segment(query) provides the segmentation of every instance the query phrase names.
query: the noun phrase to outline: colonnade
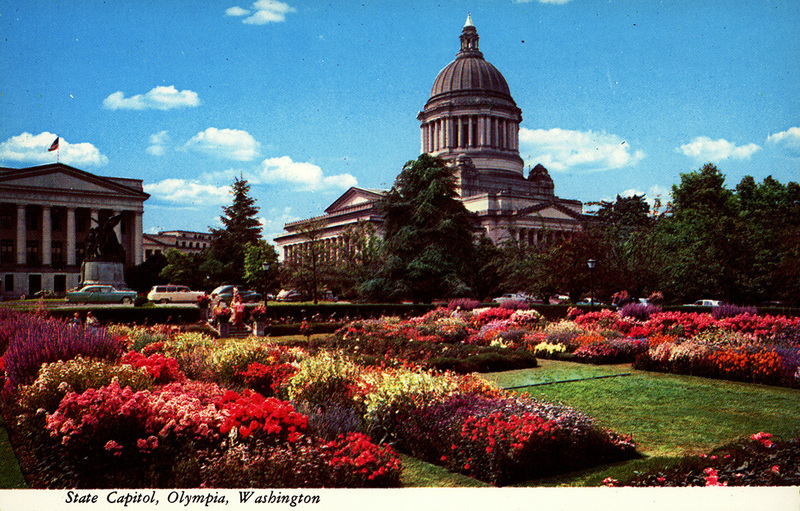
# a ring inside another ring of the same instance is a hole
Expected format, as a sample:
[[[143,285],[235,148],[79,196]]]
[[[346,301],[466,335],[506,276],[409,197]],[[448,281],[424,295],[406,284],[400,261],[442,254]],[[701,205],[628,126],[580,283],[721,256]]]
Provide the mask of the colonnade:
[[[570,241],[572,238],[572,231],[566,231],[542,228],[518,228],[515,237],[521,244],[534,245],[534,246],[543,245],[551,245],[561,241]]]
[[[432,153],[448,149],[469,148],[473,147],[484,148],[490,148],[518,151],[518,124],[513,120],[500,116],[485,114],[470,114],[451,116],[432,120],[423,124],[421,128],[423,153]]]
[[[339,236],[311,241],[305,241],[285,246],[284,249],[284,262],[289,263],[300,264],[302,260],[310,255],[313,245],[316,244],[317,261],[322,263],[333,262],[355,251],[355,247],[352,240],[347,240],[343,237]]]
[[[123,212],[122,210],[29,204],[20,203],[12,204],[3,203],[0,207],[0,264],[23,266],[75,266],[82,261],[86,248],[83,241],[78,239],[80,233],[87,233],[89,228],[99,225],[100,220]],[[125,217],[132,218],[126,226],[133,229],[129,236],[130,242],[126,244],[123,235],[123,222],[118,223],[114,229],[118,239],[125,247],[127,251],[134,249],[128,262],[133,265],[140,264],[143,259],[142,237],[143,233],[142,212],[132,211]]]

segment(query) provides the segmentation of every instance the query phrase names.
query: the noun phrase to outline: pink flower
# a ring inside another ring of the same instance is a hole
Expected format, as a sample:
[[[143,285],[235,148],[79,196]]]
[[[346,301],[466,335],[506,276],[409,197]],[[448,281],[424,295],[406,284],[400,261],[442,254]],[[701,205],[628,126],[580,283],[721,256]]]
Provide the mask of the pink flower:
[[[615,487],[619,482],[619,481],[610,477],[608,477],[603,480],[602,484],[605,486],[610,487]]]
[[[773,465],[770,470],[775,474],[780,474],[780,469],[779,465]]]

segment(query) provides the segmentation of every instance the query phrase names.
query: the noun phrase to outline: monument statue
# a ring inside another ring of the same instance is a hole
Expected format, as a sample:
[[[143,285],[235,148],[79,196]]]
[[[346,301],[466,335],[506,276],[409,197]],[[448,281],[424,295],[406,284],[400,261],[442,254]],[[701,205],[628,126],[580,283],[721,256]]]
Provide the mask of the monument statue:
[[[117,214],[104,221],[98,221],[97,226],[89,229],[85,242],[85,259],[81,265],[81,285],[96,284],[109,284],[119,289],[128,289],[124,276],[125,250],[118,239],[114,229],[122,219],[122,214]]]
[[[117,238],[114,228],[122,220],[122,214],[117,214],[102,222],[98,221],[98,226],[89,229],[86,239],[86,259],[96,261],[125,262],[125,251],[122,245]]]

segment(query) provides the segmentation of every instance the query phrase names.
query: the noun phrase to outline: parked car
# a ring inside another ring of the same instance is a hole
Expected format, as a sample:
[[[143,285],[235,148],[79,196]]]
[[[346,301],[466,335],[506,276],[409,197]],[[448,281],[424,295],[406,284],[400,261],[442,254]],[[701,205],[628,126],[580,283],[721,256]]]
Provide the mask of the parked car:
[[[707,299],[702,299],[690,304],[686,304],[683,306],[694,307],[714,307],[719,306],[723,303],[719,300]]]
[[[119,290],[110,285],[86,285],[78,290],[74,290],[66,292],[66,301],[74,303],[113,303],[132,304],[136,297],[136,292],[131,290]]]
[[[293,289],[282,289],[276,297],[276,300],[280,302],[293,302],[302,301],[302,294],[299,290]]]
[[[244,303],[261,301],[262,297],[260,293],[248,290],[232,285],[223,285],[218,287],[211,292],[212,297],[216,296],[227,305],[230,304],[233,297],[234,291],[235,288]]]
[[[205,294],[204,292],[190,290],[187,286],[171,285],[158,285],[152,287],[147,296],[148,300],[158,303],[183,302],[196,303],[197,298]]]
[[[534,301],[532,297],[524,293],[506,293],[499,297],[493,298],[493,302],[502,303],[510,301],[519,301],[528,303],[532,303]]]
[[[275,299],[282,302],[292,302],[307,301],[312,299],[312,297],[296,289],[283,289],[278,294]],[[319,301],[337,301],[336,296],[330,290],[320,290],[317,297]]]

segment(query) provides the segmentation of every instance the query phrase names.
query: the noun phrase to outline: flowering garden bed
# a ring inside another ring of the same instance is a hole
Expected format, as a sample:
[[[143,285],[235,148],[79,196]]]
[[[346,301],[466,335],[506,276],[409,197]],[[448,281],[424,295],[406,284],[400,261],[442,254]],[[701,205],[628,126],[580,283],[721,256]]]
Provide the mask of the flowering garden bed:
[[[508,394],[477,376],[428,372],[411,364],[362,366],[341,354],[268,344],[259,339],[214,339],[197,332],[185,333],[174,327],[83,329],[60,321],[0,310],[4,372],[2,410],[28,483],[36,488],[161,487],[398,487],[402,465],[393,445],[422,458],[495,484],[503,484],[552,470],[564,470],[637,456],[632,439],[600,429],[591,418],[571,409]]]
[[[571,313],[567,319],[548,323],[535,311],[500,308],[441,308],[413,319],[388,318],[352,322],[325,340],[279,345],[260,339],[218,339],[175,327],[86,329],[59,321],[0,309],[0,366],[3,370],[3,413],[28,482],[32,487],[388,487],[400,485],[400,451],[487,482],[500,485],[637,456],[632,438],[600,428],[591,417],[567,407],[504,391],[469,371],[536,366],[536,357],[558,358],[591,363],[633,362],[644,368],[800,388],[798,345],[800,320],[743,313],[725,319],[702,314],[648,312],[635,318],[614,312]]]

